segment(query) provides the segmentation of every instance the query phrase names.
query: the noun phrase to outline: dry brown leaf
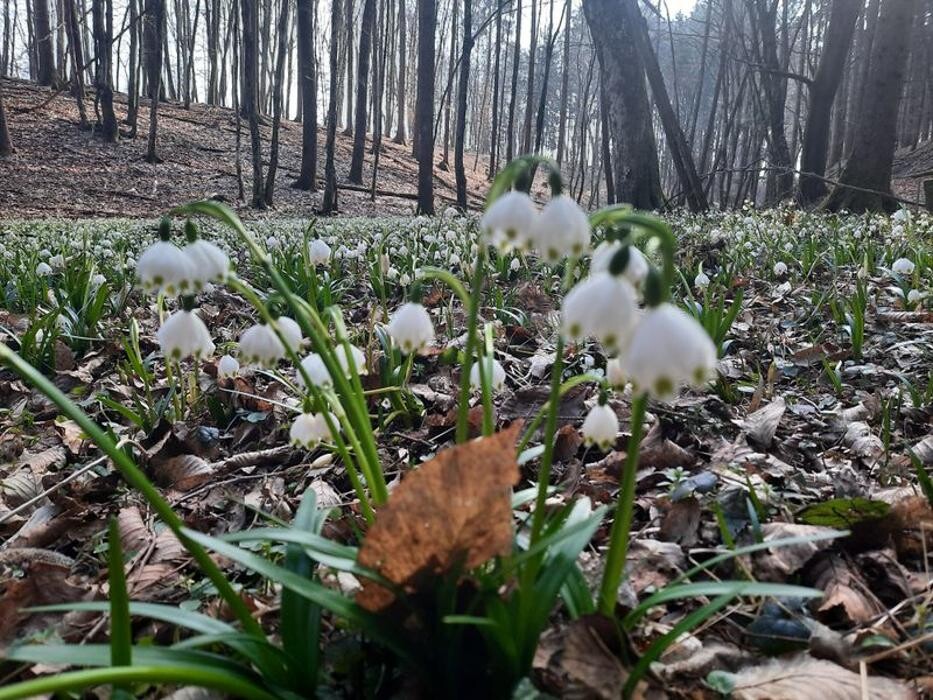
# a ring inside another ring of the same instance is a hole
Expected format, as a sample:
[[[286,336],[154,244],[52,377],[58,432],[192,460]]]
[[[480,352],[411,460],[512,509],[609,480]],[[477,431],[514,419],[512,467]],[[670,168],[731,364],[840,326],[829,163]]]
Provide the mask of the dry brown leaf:
[[[604,700],[615,700],[621,697],[622,688],[627,678],[627,674],[617,655],[610,650],[599,627],[604,622],[595,616],[577,619],[570,625],[564,640],[564,648],[560,663],[562,669],[568,678],[567,696]]]
[[[556,463],[564,462],[574,457],[583,441],[579,431],[573,425],[569,424],[561,427],[557,432],[555,439],[553,458]]]
[[[516,423],[509,428],[496,434],[445,450],[407,476],[393,492],[387,504],[379,510],[375,523],[366,536],[358,557],[359,564],[373,569],[408,592],[415,592],[436,577],[449,571],[457,565],[469,570],[493,557],[511,551],[513,537],[510,488],[520,477],[515,455],[515,446],[520,424]],[[357,596],[357,602],[369,611],[384,610],[396,599],[391,591],[367,579]]]
[[[32,469],[25,467],[18,470],[0,482],[0,494],[7,505],[14,508],[23,504],[38,495],[42,491],[41,486]]]
[[[878,459],[884,452],[883,443],[879,437],[873,434],[870,426],[862,421],[853,421],[847,425],[843,440],[847,447],[857,456],[866,461],[872,462]]]
[[[18,462],[19,466],[28,466],[40,477],[51,469],[58,469],[64,466],[67,460],[67,455],[65,449],[61,446],[56,446],[35,454],[27,453],[23,455]]]
[[[86,437],[81,427],[75,422],[71,420],[65,420],[57,422],[56,426],[62,434],[62,441],[72,455],[76,455],[80,454],[86,442]]]
[[[749,439],[761,448],[769,448],[786,409],[785,400],[781,397],[776,397],[769,404],[747,416],[743,423],[743,427]]]
[[[925,497],[915,496],[905,499],[895,504],[888,517],[892,523],[892,532],[895,548],[900,558],[916,557],[921,559],[933,550],[933,509]]]
[[[138,508],[134,507],[121,509],[117,517],[118,528],[123,549],[129,552],[139,552],[146,548],[151,540],[151,534]]]
[[[757,667],[747,668],[732,676],[734,685],[731,697],[737,700],[799,700],[803,698],[819,698],[823,700],[851,700],[855,698],[867,698],[871,700],[909,700],[917,696],[906,686],[896,680],[875,676],[867,677],[864,684],[859,674],[827,661],[814,659],[807,656],[799,656],[788,660],[773,660]]]
[[[191,490],[209,481],[214,475],[214,470],[208,462],[200,457],[190,454],[183,454],[162,461],[154,466],[155,473],[161,482],[181,491]]]
[[[912,449],[913,454],[918,458],[923,465],[929,465],[933,464],[933,434],[927,436],[914,445]]]
[[[828,624],[835,623],[847,625],[866,623],[885,611],[886,607],[876,597],[859,572],[849,565],[846,560],[838,556],[830,556],[816,563],[809,575],[814,587],[824,591],[824,595],[817,610],[818,617]]]
[[[764,581],[784,582],[797,573],[819,552],[832,546],[834,540],[821,540],[781,546],[759,552],[753,556],[754,570],[756,577]],[[794,537],[809,536],[830,532],[832,528],[794,523],[777,522],[764,524],[761,529],[765,542]]]

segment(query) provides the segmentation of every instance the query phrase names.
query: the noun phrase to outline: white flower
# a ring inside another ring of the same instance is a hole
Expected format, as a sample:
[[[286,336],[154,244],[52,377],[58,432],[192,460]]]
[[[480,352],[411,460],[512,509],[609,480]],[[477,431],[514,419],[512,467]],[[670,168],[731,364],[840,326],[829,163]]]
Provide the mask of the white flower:
[[[509,267],[510,271],[514,273],[518,271],[521,267],[521,261],[516,257],[511,260]]]
[[[609,351],[623,350],[630,338],[636,320],[637,310],[635,292],[630,283],[621,276],[613,276],[606,272],[600,272],[592,275],[579,283],[566,295],[562,308],[562,332],[568,339],[577,340],[591,336],[595,338]]]
[[[197,358],[208,356],[214,352],[215,347],[208,330],[203,322],[191,311],[182,309],[176,312],[167,319],[157,333],[157,337],[164,356],[173,359],[178,360],[191,356]]]
[[[402,305],[393,315],[387,327],[388,332],[405,354],[422,349],[434,340],[434,329],[430,316],[424,306],[413,302],[409,302]]]
[[[917,289],[911,289],[907,295],[907,300],[909,304],[914,305],[919,303],[925,298],[926,294]]]
[[[310,449],[316,446],[321,442],[333,438],[324,414],[302,413],[294,420],[290,429],[290,443]],[[329,414],[333,422],[337,426],[337,418],[333,414]]]
[[[248,363],[258,364],[262,366],[272,366],[285,355],[285,350],[274,330],[264,323],[252,326],[244,331],[240,337],[239,346],[240,356]]]
[[[301,361],[301,367],[303,371],[299,371],[297,378],[297,382],[302,388],[306,388],[305,378],[305,374],[314,386],[321,387],[332,386],[332,379],[323,360],[319,354],[315,353],[311,353]]]
[[[898,258],[892,265],[891,270],[898,275],[907,276],[911,275],[914,271],[915,265],[909,258]]]
[[[64,256],[60,254],[57,254],[49,258],[49,263],[54,269],[59,270],[63,269],[65,265],[65,261]]]
[[[38,257],[43,260],[48,260],[52,255],[51,251],[47,249],[43,249],[39,251]]]
[[[773,269],[773,274],[777,277],[782,277],[788,273],[788,267],[783,261],[779,261],[774,264]]]
[[[892,221],[900,223],[910,222],[911,215],[909,210],[905,208],[901,208],[894,212],[891,216]]]
[[[710,283],[710,279],[706,273],[701,269],[698,273],[694,279],[694,286],[698,289],[706,289]]]
[[[285,339],[288,347],[294,351],[298,350],[301,346],[304,338],[302,330],[298,323],[289,317],[281,316],[273,322],[275,326],[280,332]]]
[[[506,372],[501,364],[498,360],[492,359],[492,375],[489,383],[490,387],[493,392],[499,392],[504,388],[506,377]],[[480,373],[480,365],[482,364],[484,373],[486,373],[487,358],[479,358],[472,363],[470,371],[470,384],[472,389],[478,391],[482,388]]]
[[[528,245],[538,213],[530,197],[524,192],[514,190],[506,193],[496,199],[483,215],[480,221],[480,226],[487,234],[491,243],[501,249],[511,247],[522,248]]]
[[[270,235],[266,239],[266,244],[267,248],[271,250],[276,249],[280,247],[280,243],[279,239],[275,236]]]
[[[50,265],[45,262],[39,262],[35,270],[36,275],[41,276],[47,276],[52,274],[52,269]]]
[[[196,285],[200,287],[209,282],[223,282],[227,278],[230,268],[230,260],[226,253],[213,243],[199,238],[186,245],[182,250],[189,258],[193,264]]]
[[[98,273],[93,275],[90,281],[90,285],[93,290],[96,290],[103,286],[107,281],[105,275]]]
[[[343,371],[349,376],[350,374],[350,358],[352,358],[354,367],[359,375],[364,375],[368,374],[368,369],[366,365],[366,357],[362,350],[353,344],[349,344],[349,355],[342,343],[339,343],[336,349],[337,358]]]
[[[310,242],[308,246],[308,250],[310,262],[314,265],[319,265],[327,263],[331,254],[331,247],[322,239],[317,239]]]
[[[587,215],[571,197],[562,194],[553,197],[539,214],[532,231],[532,245],[541,252],[548,261],[555,262],[561,258],[572,254],[576,256],[582,255],[588,249],[591,232]]]
[[[621,359],[616,356],[607,360],[606,369],[606,377],[610,386],[616,389],[623,389],[627,381],[627,379]]]
[[[621,274],[637,288],[643,282],[649,272],[649,265],[643,253],[636,246],[628,245],[629,258],[625,268]],[[604,241],[593,251],[591,266],[591,272],[608,272],[612,260],[617,252],[622,248],[623,244],[618,241]]]
[[[636,328],[624,360],[624,367],[637,391],[646,391],[661,399],[672,397],[682,384],[701,386],[715,370],[717,357],[716,349],[705,330],[686,312],[666,302],[657,307],[650,309]]]
[[[198,278],[196,267],[191,258],[175,245],[167,241],[159,240],[153,244],[140,256],[137,266],[137,274],[143,287],[149,291],[161,291],[170,295],[181,293],[193,289]]]
[[[217,375],[218,379],[231,378],[237,376],[240,368],[240,364],[235,358],[228,354],[226,354],[220,358],[217,368]]]
[[[597,404],[589,411],[582,425],[582,434],[586,445],[597,445],[600,449],[605,450],[615,443],[619,427],[618,417],[612,409],[607,404]]]

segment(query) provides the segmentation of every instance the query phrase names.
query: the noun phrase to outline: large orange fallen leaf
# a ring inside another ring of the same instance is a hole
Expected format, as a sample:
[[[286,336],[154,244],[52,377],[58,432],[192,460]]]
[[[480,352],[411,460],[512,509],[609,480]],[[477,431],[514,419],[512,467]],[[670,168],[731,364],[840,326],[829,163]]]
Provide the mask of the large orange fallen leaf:
[[[440,576],[458,567],[468,570],[511,550],[513,536],[511,502],[511,487],[520,477],[514,448],[520,426],[517,422],[509,428],[491,437],[478,439],[443,451],[411,473],[393,492],[388,502],[377,514],[376,521],[367,534],[358,556],[359,563],[374,570],[410,594],[423,590]],[[357,597],[358,604],[372,612],[384,610],[395,601],[395,593],[376,583],[366,579]]]

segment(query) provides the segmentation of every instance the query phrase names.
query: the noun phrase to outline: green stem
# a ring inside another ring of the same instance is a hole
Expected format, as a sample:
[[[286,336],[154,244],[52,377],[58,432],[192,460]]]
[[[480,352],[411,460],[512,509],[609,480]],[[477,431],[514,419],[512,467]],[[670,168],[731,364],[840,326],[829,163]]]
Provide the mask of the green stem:
[[[107,684],[131,685],[137,683],[157,684],[162,683],[211,688],[248,700],[282,700],[278,696],[230,672],[180,666],[156,667],[132,666],[73,671],[39,678],[0,688],[0,700],[17,700],[49,695],[54,693],[79,690]]]
[[[211,557],[201,546],[191,540],[183,534],[184,523],[135,463],[100,427],[50,381],[15,353],[5,344],[0,341],[0,361],[9,366],[26,381],[53,401],[65,415],[77,423],[88,437],[108,456],[126,481],[144,496],[161,520],[170,528],[217,590],[247,632],[261,639],[266,639],[262,628],[252,616],[251,612]]]
[[[619,493],[617,509],[610,535],[610,545],[605,564],[598,604],[598,608],[601,613],[611,617],[614,613],[619,587],[621,583],[629,544],[629,539],[634,510],[636,475],[645,414],[648,400],[647,394],[643,394],[633,399],[631,417],[631,434],[628,444],[626,458],[622,474],[622,485]]]
[[[544,437],[544,452],[541,459],[538,476],[538,489],[535,502],[535,508],[532,518],[531,537],[530,541],[533,545],[538,538],[544,522],[548,487],[549,483],[553,458],[555,438],[557,427],[557,418],[563,368],[564,341],[562,336],[558,333],[554,363],[552,367],[551,388],[548,402],[550,407],[547,416]]]
[[[456,441],[459,445],[468,439],[469,422],[470,373],[477,340],[477,324],[485,270],[485,256],[481,253],[477,257],[471,292],[468,299],[468,310],[467,339],[464,351],[464,359],[462,364],[459,397],[459,407],[456,431]]]

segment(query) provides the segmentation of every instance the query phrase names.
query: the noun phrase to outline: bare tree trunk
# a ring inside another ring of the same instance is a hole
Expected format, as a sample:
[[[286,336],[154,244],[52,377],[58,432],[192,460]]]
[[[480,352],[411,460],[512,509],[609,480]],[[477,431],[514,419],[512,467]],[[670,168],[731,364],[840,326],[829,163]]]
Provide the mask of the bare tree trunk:
[[[568,114],[570,61],[571,49],[572,17],[572,9],[571,0],[566,0],[564,12],[566,25],[565,29],[562,62],[562,72],[560,106],[558,132],[558,140],[556,158],[558,165],[563,164],[566,141],[567,120]]]
[[[51,26],[49,0],[32,0],[37,73],[36,78],[38,84],[44,86],[53,86],[56,82],[56,72],[52,31]]]
[[[336,178],[335,157],[335,151],[338,110],[338,104],[341,100],[340,89],[340,80],[339,39],[342,29],[342,15],[340,2],[335,0],[331,4],[331,36],[329,56],[330,84],[328,103],[325,149],[325,186],[322,205],[322,214],[328,214],[335,213],[338,209],[338,194]]]
[[[866,95],[871,96],[864,100],[853,137],[852,152],[842,172],[839,183],[824,203],[824,207],[831,210],[846,209],[857,212],[882,209],[893,210],[897,205],[890,195],[892,170],[896,141],[896,125],[899,105],[905,77],[909,43],[904,40],[911,26],[917,0],[882,0],[872,54]],[[855,190],[850,186],[864,189]]]
[[[353,0],[346,0],[346,41],[344,49],[346,54],[346,127],[343,133],[347,135],[352,135],[354,118],[353,101],[354,89],[353,76],[354,68],[353,57],[354,33],[353,29],[354,25],[354,5]]]
[[[15,151],[9,130],[3,97],[3,93],[2,84],[0,84],[0,157],[6,157],[12,155]]]
[[[409,39],[407,32],[407,23],[406,0],[398,0],[398,63],[397,86],[397,127],[395,136],[393,140],[396,144],[405,145],[407,140],[406,123],[406,104],[407,100],[406,91],[407,66],[406,62],[407,56],[406,43]]]
[[[813,81],[810,86],[809,105],[804,136],[798,199],[803,205],[815,202],[825,195],[826,187],[822,177],[825,173],[829,142],[829,130],[833,103],[844,72],[846,60],[855,30],[855,24],[862,6],[861,0],[833,0],[829,23],[824,33],[824,44],[819,66]]]
[[[645,68],[636,46],[637,19],[629,15],[630,5],[625,5],[614,0],[584,0],[583,8],[601,68],[613,148],[612,157],[614,201],[629,203],[639,209],[656,209],[663,205],[658,160],[651,120],[651,111],[645,84]]]
[[[139,38],[140,34],[139,25],[140,18],[139,13],[138,0],[128,0],[130,29],[129,57],[128,79],[127,110],[126,123],[129,127],[129,131],[125,134],[128,138],[135,139],[137,132],[139,104]],[[64,0],[65,4],[70,0]]]
[[[163,36],[165,27],[164,6],[164,0],[146,0],[146,15],[144,21],[143,39],[150,107],[150,112],[146,161],[150,163],[162,162],[157,153],[158,104],[160,99],[161,87]]]
[[[497,160],[499,152],[500,112],[499,108],[500,96],[500,80],[502,29],[502,13],[504,4],[500,3],[496,10],[495,31],[494,64],[492,68],[493,78],[492,111],[492,119],[487,177],[491,180],[497,171]]]
[[[117,141],[118,129],[113,103],[113,92],[111,84],[112,38],[112,5],[110,0],[92,0],[92,7],[96,60],[96,89],[102,112],[100,126],[102,136],[106,141],[113,142]]]
[[[279,38],[273,84],[273,116],[269,163],[266,179],[264,193],[265,202],[266,206],[272,206],[275,187],[275,179],[278,165],[279,153],[279,137],[283,105],[284,75],[286,58],[288,51],[289,21],[289,0],[282,0],[279,19],[276,32]]]
[[[452,88],[457,68],[456,60],[457,46],[457,30],[459,10],[459,0],[453,0],[453,9],[451,23],[451,47],[448,58],[448,89],[442,94],[442,107],[444,111],[444,124],[442,141],[443,149],[443,156],[438,165],[439,170],[449,171],[449,152],[452,97],[453,93]],[[443,35],[441,40],[443,44]]]
[[[601,73],[599,80],[600,88],[599,104],[600,108],[600,127],[601,137],[600,142],[602,162],[605,174],[607,193],[607,205],[616,203],[615,194],[615,189],[611,155],[610,131],[608,109],[608,99],[606,95],[605,81]],[[581,173],[585,166],[585,160],[581,152]],[[585,144],[585,133],[581,128],[581,142]],[[581,147],[581,151],[586,150]]]
[[[464,163],[464,155],[466,124],[467,103],[471,64],[471,55],[474,41],[472,34],[472,0],[463,0],[463,30],[460,65],[460,73],[458,85],[457,120],[456,124],[454,164],[458,207],[465,211],[467,207],[467,186]]]
[[[73,68],[71,92],[76,101],[79,115],[79,124],[82,129],[90,129],[84,101],[85,96],[83,67],[85,62],[82,41],[82,37],[79,25],[75,0],[65,0],[65,22],[71,54]]]
[[[636,38],[639,52],[644,62],[653,98],[663,125],[668,145],[681,186],[691,211],[698,212],[708,209],[708,203],[694,162],[692,153],[676,113],[671,104],[658,60],[651,45],[648,27],[635,0],[623,0],[628,6],[629,15],[637,19]]]
[[[349,182],[362,185],[363,179],[362,173],[364,157],[367,120],[367,100],[370,66],[375,18],[375,0],[364,0],[362,19],[360,28],[357,82],[356,107],[354,122],[354,139],[348,178]]]
[[[526,101],[522,137],[522,148],[525,153],[530,152],[532,144],[532,116],[534,101],[534,91],[536,60],[536,48],[539,19],[538,12],[538,0],[530,0],[531,6],[531,36],[529,48],[529,56],[526,89]]]
[[[516,0],[516,25],[514,37],[512,72],[511,78],[510,99],[508,113],[506,151],[506,161],[511,162],[515,156],[514,146],[515,138],[515,116],[518,86],[518,77],[521,54],[521,39],[522,0]]]
[[[297,0],[297,23],[298,67],[300,75],[300,85],[302,112],[302,155],[300,175],[293,185],[296,189],[315,191],[317,175],[317,70],[314,52],[315,12],[315,0]]]
[[[433,140],[435,67],[436,0],[418,0],[418,76],[416,102],[416,127],[418,131],[418,213],[432,215],[434,211],[433,180],[433,158],[434,144]]]
[[[242,40],[241,103],[249,124],[252,167],[252,197],[251,206],[261,210],[266,207],[262,166],[262,153],[259,123],[258,88],[259,83],[258,46],[258,23],[257,0],[241,0],[242,20]]]

